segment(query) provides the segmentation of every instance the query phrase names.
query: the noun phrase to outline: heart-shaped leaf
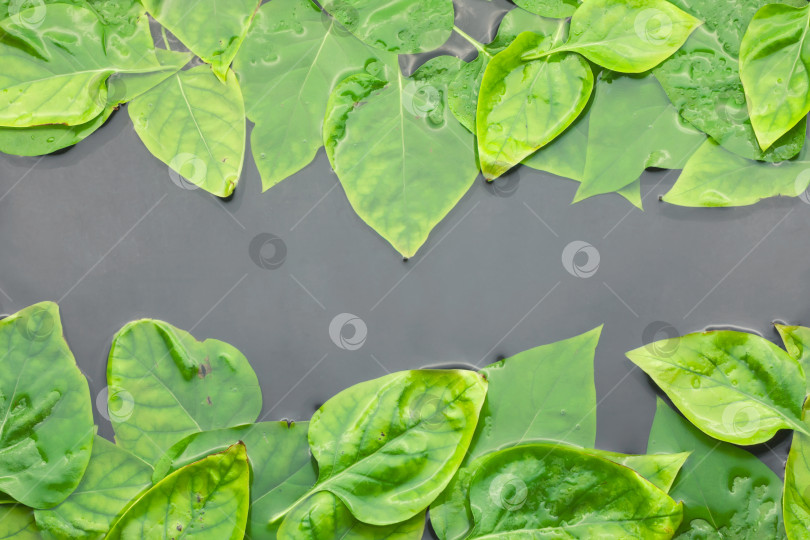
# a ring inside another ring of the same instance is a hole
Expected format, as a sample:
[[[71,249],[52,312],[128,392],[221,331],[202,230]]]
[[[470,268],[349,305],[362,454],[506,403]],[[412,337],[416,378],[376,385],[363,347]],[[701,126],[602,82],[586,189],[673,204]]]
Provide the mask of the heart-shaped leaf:
[[[229,67],[246,35],[252,16],[260,4],[260,0],[207,0],[192,5],[182,0],[141,0],[148,12],[159,22],[181,40],[186,47],[212,66],[213,71],[221,81],[225,82],[228,75]]]
[[[788,539],[793,540],[802,540],[806,538],[810,529],[810,436],[802,433],[796,432],[793,437],[790,450],[786,464],[784,488],[782,504],[784,519],[784,523]],[[810,419],[810,401],[804,405],[805,423]]]
[[[255,125],[251,133],[251,149],[261,176],[264,191],[297,172],[312,161],[323,142],[321,134],[323,119],[330,93],[336,83],[350,75],[372,69],[378,56],[385,54],[365,45],[351,35],[338,23],[326,15],[309,0],[276,0],[261,7],[255,17],[247,37],[233,65],[241,85],[248,117]]]
[[[128,108],[135,130],[149,151],[192,184],[220,197],[226,197],[233,193],[240,177],[244,158],[246,134],[244,106],[239,85],[233,72],[221,83],[207,66],[198,66],[178,73],[132,101]]]
[[[419,540],[423,538],[425,523],[425,513],[422,512],[403,522],[391,525],[379,526],[369,525],[358,521],[344,504],[334,495],[328,492],[319,492],[304,500],[290,512],[278,531],[278,540],[316,540],[328,538],[347,540]]]
[[[63,337],[62,327],[57,304],[44,302],[26,308],[0,321],[0,349],[3,353],[0,373],[0,491],[23,504],[35,508],[50,508],[60,503],[78,486],[90,459],[95,429],[88,385]]]
[[[41,540],[40,532],[36,526],[32,509],[19,505],[0,505],[0,539],[7,540]]]
[[[777,324],[775,326],[781,337],[788,353],[791,357],[798,361],[804,371],[808,390],[810,394],[810,328],[799,326],[788,326]]]
[[[517,536],[559,538],[629,538],[670,539],[681,521],[682,507],[662,491],[630,469],[581,450],[557,444],[524,444],[489,454],[476,468],[470,486],[470,506],[475,525],[468,539]]]
[[[196,432],[230,427],[255,421],[261,408],[261,393],[256,376],[244,356],[229,344],[211,338],[199,343],[191,335],[164,322],[146,319],[127,324],[116,334],[111,347],[107,372],[110,418],[115,432],[117,444],[149,463],[154,463],[174,444],[186,436]]]
[[[325,0],[321,6],[353,34],[366,44],[385,51],[401,54],[424,52],[438,48],[449,38],[453,27],[454,11],[452,0]]]
[[[323,128],[324,146],[349,200],[356,213],[405,257],[412,257],[426,240],[430,232],[448,213],[468,190],[477,175],[472,135],[451,115],[446,104],[447,85],[460,66],[462,60],[444,56],[430,60],[409,78],[404,77],[396,64],[388,65],[383,79],[367,74],[352,75],[338,84],[330,97]]]
[[[755,14],[742,40],[740,51],[740,74],[748,101],[752,124],[761,148],[766,150],[798,123],[805,118],[810,110],[810,6],[801,1],[802,7],[774,4],[765,5]]]
[[[669,496],[684,503],[684,519],[677,533],[679,538],[756,539],[763,538],[776,539],[784,537],[779,509],[781,481],[772,471],[753,455],[735,446],[717,441],[703,434],[659,399],[647,449],[648,453],[691,451],[691,455],[676,479]]]
[[[486,67],[478,99],[476,118],[479,158],[484,176],[489,180],[497,178],[563,132],[579,115],[587,103],[593,87],[593,75],[587,62],[580,55],[569,53],[555,53],[529,62],[521,58],[529,50],[552,47],[553,39],[529,32],[523,32],[506,49],[496,55]]]
[[[102,438],[96,435],[89,465],[79,485],[63,503],[51,509],[35,511],[36,523],[47,538],[67,538],[75,540],[94,540],[105,534],[111,525],[131,500],[151,485],[152,467],[135,456]]]
[[[223,453],[213,455],[175,471],[155,485],[138,498],[112,527],[105,540],[120,540],[134,538],[164,539],[181,538],[194,538],[204,540],[240,540],[244,537],[249,505],[249,489],[250,471],[244,445],[236,444]]]
[[[682,413],[704,433],[726,442],[750,445],[767,441],[780,429],[794,429],[810,433],[801,420],[801,407],[805,397],[804,373],[798,363],[776,345],[757,335],[734,331],[714,331],[692,334],[656,342],[626,353],[629,359],[646,372],[667,394]]]
[[[719,207],[752,205],[764,198],[772,197],[780,195],[794,197],[801,195],[810,185],[810,159],[806,145],[795,159],[775,164],[745,159],[725,149],[709,138],[689,160],[675,184],[663,198],[665,202],[682,206],[703,207]]]
[[[477,373],[459,370],[419,370],[399,372],[353,386],[327,401],[313,416],[308,434],[311,450],[319,465],[318,491],[329,491],[338,496],[361,522],[376,525],[388,525],[410,519],[428,506],[445,487],[462,461],[474,432],[487,387],[486,381]]]

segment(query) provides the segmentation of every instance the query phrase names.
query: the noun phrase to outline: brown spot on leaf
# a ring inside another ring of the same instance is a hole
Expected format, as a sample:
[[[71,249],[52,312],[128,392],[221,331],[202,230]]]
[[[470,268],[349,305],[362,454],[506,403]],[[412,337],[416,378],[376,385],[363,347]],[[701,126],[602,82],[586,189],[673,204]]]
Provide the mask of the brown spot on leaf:
[[[199,365],[198,372],[198,377],[202,379],[212,372],[212,369],[209,357],[206,357],[204,361]]]

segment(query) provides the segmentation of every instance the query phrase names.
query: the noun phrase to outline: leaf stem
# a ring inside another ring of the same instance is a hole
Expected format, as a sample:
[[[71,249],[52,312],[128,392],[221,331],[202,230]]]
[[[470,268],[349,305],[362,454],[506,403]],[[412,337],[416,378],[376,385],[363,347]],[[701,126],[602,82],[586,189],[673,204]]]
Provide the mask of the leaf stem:
[[[479,53],[488,54],[484,48],[482,44],[473,38],[456,26],[454,24],[453,30],[467,41],[474,46]]]

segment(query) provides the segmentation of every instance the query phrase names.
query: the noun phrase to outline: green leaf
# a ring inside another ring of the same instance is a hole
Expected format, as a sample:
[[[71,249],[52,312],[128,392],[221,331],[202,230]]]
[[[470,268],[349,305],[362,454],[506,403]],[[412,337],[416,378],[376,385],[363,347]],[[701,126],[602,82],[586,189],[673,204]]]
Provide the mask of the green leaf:
[[[154,463],[174,444],[186,436],[196,432],[230,427],[255,421],[261,408],[261,393],[256,376],[245,358],[237,349],[221,341],[210,339],[198,342],[188,333],[161,321],[146,319],[127,324],[115,336],[111,348],[107,372],[110,399],[109,408],[117,444],[149,463]]]
[[[50,508],[62,502],[79,484],[90,459],[94,433],[92,407],[88,385],[64,339],[57,304],[50,302],[43,302],[28,307],[0,321],[0,349],[3,353],[0,377],[0,490],[22,504],[35,508]]]
[[[0,539],[17,540],[41,540],[40,533],[36,526],[34,519],[33,510],[20,505],[2,505],[0,508]]]
[[[581,0],[515,0],[514,3],[525,10],[532,13],[545,17],[560,18],[569,17],[573,15],[579,5]]]
[[[244,445],[236,444],[225,452],[213,455],[176,471],[162,480],[138,498],[113,526],[105,540],[139,538],[159,539],[192,538],[219,540],[240,540],[244,537],[249,505],[249,486],[250,472]]]
[[[599,194],[618,191],[638,180],[646,167],[655,167],[674,169],[682,168],[689,158],[706,139],[703,134],[684,124],[655,79],[649,74],[644,76],[616,75],[604,72],[596,83],[595,94],[588,125],[588,140],[585,165],[581,183],[574,202]]]
[[[593,86],[593,75],[587,62],[579,55],[568,53],[551,54],[537,60],[525,61],[521,58],[525,52],[540,47],[552,47],[552,39],[530,32],[524,32],[517,37],[509,47],[495,56],[486,67],[479,94],[476,118],[479,157],[483,174],[489,180],[497,178],[564,131],[580,113],[587,103]]]
[[[178,73],[132,101],[128,108],[136,132],[150,152],[193,184],[217,196],[226,197],[232,194],[240,177],[244,158],[246,133],[244,105],[238,82],[232,71],[224,83],[220,82],[207,66],[199,66]]]
[[[248,117],[255,125],[251,133],[251,149],[262,179],[263,190],[268,189],[310,163],[323,143],[321,132],[330,92],[339,81],[354,73],[359,73],[378,64],[377,57],[384,54],[369,47],[350,35],[334,20],[326,17],[310,0],[278,0],[264,4],[258,11],[234,65],[243,93]]]
[[[755,14],[742,41],[740,52],[740,74],[748,101],[752,124],[761,148],[766,150],[798,123],[805,118],[810,110],[810,38],[810,6],[803,2],[801,7],[775,4],[765,5]]]
[[[107,80],[107,104],[101,114],[87,123],[73,126],[58,124],[51,124],[22,128],[0,127],[0,152],[16,155],[29,156],[45,155],[78,143],[101,127],[120,104],[127,102],[155,86],[176,72],[191,59],[189,54],[156,49],[157,56],[161,61],[162,70],[149,73],[114,73]]]
[[[801,408],[805,395],[804,373],[796,361],[774,344],[757,335],[733,331],[714,331],[692,334],[656,342],[627,353],[628,358],[645,371],[664,390],[681,412],[704,433],[726,442],[749,445],[767,441],[780,429],[797,429],[809,432],[801,420]]]
[[[560,135],[548,144],[538,150],[525,159],[522,163],[532,168],[581,182],[584,176],[589,136],[589,129],[590,117],[593,104],[593,96],[579,117]],[[614,118],[614,120],[619,120],[623,117]],[[599,85],[598,79],[595,84]]]
[[[574,51],[583,55],[593,62],[610,70],[627,73],[641,73],[651,69],[670,56],[681,47],[691,33],[700,25],[701,21],[664,0],[589,0],[576,10],[571,19],[569,39],[565,44],[551,51]],[[534,54],[527,54],[525,59],[547,55],[551,52],[539,50]]]
[[[574,538],[627,538],[670,539],[681,521],[682,508],[662,491],[628,468],[589,454],[585,451],[556,444],[528,444],[499,451],[489,455],[478,465],[470,486],[470,505],[475,525],[468,539],[499,537]]]
[[[406,258],[412,257],[424,243],[433,227],[441,221],[468,190],[477,175],[472,135],[453,118],[446,105],[447,83],[462,63],[460,59],[443,56],[430,60],[409,78],[404,77],[396,64],[389,65],[384,79],[367,74],[352,75],[338,84],[331,94],[324,122],[323,136],[327,154],[355,212]]]
[[[469,41],[478,51],[478,56],[470,62],[464,64],[458,71],[449,85],[448,105],[452,113],[468,130],[475,133],[475,119],[478,95],[485,69],[491,59],[498,53],[505,49],[521,32],[530,31],[547,36],[552,36],[561,30],[565,30],[567,22],[539,17],[518,8],[509,11],[504,17],[499,25],[497,34],[493,41],[486,45],[482,45],[468,36],[459,29],[455,29],[457,33]]]
[[[786,464],[784,489],[782,504],[786,533],[789,540],[806,540],[810,531],[810,436],[795,431]],[[806,423],[809,419],[810,401],[804,406],[804,417]]]
[[[311,458],[307,436],[309,422],[282,422],[265,422],[191,434],[172,446],[156,464],[153,481],[158,481],[171,472],[219,451],[224,450],[241,440],[245,445],[252,472],[251,489],[251,502],[247,536],[256,540],[274,537],[284,515],[317,481],[317,470]]]
[[[284,520],[278,532],[278,540],[329,540],[333,539],[354,540],[419,540],[423,538],[425,523],[425,512],[421,512],[406,521],[392,525],[378,526],[365,524],[354,518],[348,508],[334,495],[328,492],[319,492],[297,505]]]
[[[758,459],[743,449],[707,437],[659,399],[647,449],[648,453],[692,451],[691,455],[676,479],[670,493],[673,498],[684,502],[684,519],[678,531],[678,539],[701,538],[753,540],[784,538],[779,509],[781,480]]]
[[[400,54],[414,53],[430,51],[443,45],[450,36],[453,27],[454,11],[452,0],[326,0],[322,5],[325,11],[332,15],[340,24],[366,44],[382,50]]]
[[[210,0],[190,5],[187,1],[177,0],[141,0],[148,12],[159,22],[174,34],[190,50],[206,62],[212,65],[212,70],[221,81],[226,82],[230,65],[244,39],[254,13],[260,4],[260,0]]]
[[[810,328],[799,326],[788,326],[777,324],[775,326],[781,337],[788,354],[793,358],[801,365],[805,375],[806,385],[810,394]]]
[[[682,206],[705,207],[719,207],[752,205],[762,199],[781,195],[793,197],[801,195],[810,185],[810,163],[807,147],[803,148],[801,153],[796,159],[775,164],[767,163],[746,159],[726,150],[709,138],[689,160],[677,181],[663,198],[665,202]]]
[[[135,456],[100,437],[96,435],[89,465],[79,486],[64,502],[52,509],[35,511],[36,522],[44,538],[86,540],[101,538],[130,501],[151,485],[152,467]]]
[[[327,401],[313,416],[308,434],[311,450],[319,465],[318,491],[329,491],[340,498],[360,521],[374,525],[394,524],[411,518],[429,505],[447,485],[464,457],[474,432],[487,387],[486,381],[477,373],[460,370],[418,370],[400,372],[353,386]]]
[[[114,72],[140,73],[153,71],[160,68],[148,32],[148,22],[144,19],[138,28],[141,35],[138,40],[117,40],[118,47],[107,46],[104,37],[108,30],[91,9],[65,4],[54,4],[46,6],[32,7],[0,22],[0,55],[3,59],[4,70],[0,76],[0,126],[23,127],[56,123],[71,125],[85,124],[101,114],[108,102],[105,81]],[[37,25],[26,22],[32,17],[39,18]]]
[[[728,150],[748,159],[757,159],[773,162],[791,158],[801,149],[805,136],[805,126],[797,126],[764,153],[759,146],[752,126],[742,82],[740,78],[739,53],[743,35],[757,9],[767,3],[799,3],[806,4],[805,0],[673,0],[674,4],[695,16],[705,20],[706,24],[695,31],[681,49],[654,70],[655,75],[684,119],[710,136]]]
[[[582,451],[630,468],[662,491],[669,492],[679,472],[690,455],[689,451],[669,454],[655,454],[633,455],[601,450],[586,449]]]

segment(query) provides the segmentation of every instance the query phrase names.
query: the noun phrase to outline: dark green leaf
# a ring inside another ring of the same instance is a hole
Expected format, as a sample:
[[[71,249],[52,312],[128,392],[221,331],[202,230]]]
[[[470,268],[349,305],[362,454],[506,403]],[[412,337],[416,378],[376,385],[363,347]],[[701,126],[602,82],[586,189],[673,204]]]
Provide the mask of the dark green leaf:
[[[367,74],[353,75],[337,85],[330,98],[324,123],[323,136],[327,154],[353,208],[361,218],[406,257],[412,257],[426,240],[433,227],[440,222],[468,190],[477,175],[472,135],[454,119],[446,104],[447,84],[462,62],[458,58],[444,56],[430,60],[410,78],[404,77],[396,64],[389,65],[381,78]]]
[[[786,465],[783,498],[783,507],[784,521],[787,537],[791,540],[805,540],[810,532],[810,436],[795,431]],[[810,418],[810,401],[804,406],[804,419],[806,423]]]
[[[249,505],[249,486],[250,472],[244,445],[236,444],[225,452],[213,455],[178,470],[166,477],[138,498],[113,526],[105,540],[120,540],[136,538],[162,540],[193,538],[203,540],[240,540],[244,537]]]
[[[801,422],[801,408],[805,395],[804,375],[800,366],[783,350],[760,336],[736,331],[713,331],[693,334],[660,341],[628,352],[627,356],[647,373],[664,390],[681,412],[703,432],[723,441],[748,445],[766,442],[780,429],[808,430]]]
[[[100,437],[96,435],[90,461],[82,481],[74,492],[61,504],[49,510],[37,510],[34,516],[44,538],[49,539],[92,540],[100,538],[107,532],[110,526],[131,500],[151,485],[152,467],[135,456]]]
[[[419,370],[400,372],[356,385],[340,393],[325,403],[313,416],[308,434],[311,450],[319,465],[318,491],[329,491],[338,496],[358,520],[375,525],[395,524],[411,518],[429,505],[448,484],[465,455],[476,425],[487,387],[486,381],[477,373],[458,370]]]
[[[0,491],[25,505],[36,508],[50,508],[62,502],[79,484],[90,459],[94,433],[92,407],[87,381],[79,370],[64,338],[57,304],[44,301],[26,308],[0,321],[0,349],[3,353],[0,379]]]
[[[728,539],[751,540],[784,538],[779,507],[781,481],[772,471],[753,455],[732,445],[715,440],[703,434],[659,399],[647,449],[648,453],[692,451],[691,455],[676,479],[670,493],[673,498],[684,502],[684,519],[678,531],[678,539]]]
[[[770,147],[808,115],[810,110],[810,5],[802,1],[802,7],[774,4],[766,5],[755,14],[742,41],[740,52],[740,74],[748,101],[752,124],[761,148],[766,149]]]
[[[531,32],[524,32],[517,37],[510,46],[495,56],[486,67],[479,94],[476,118],[479,157],[483,174],[490,180],[498,177],[562,133],[576,118],[587,104],[593,85],[593,75],[587,62],[580,55],[569,53],[556,53],[531,61],[521,60],[525,52],[539,48],[551,48],[554,40]]]
[[[135,130],[149,151],[192,184],[220,197],[226,197],[232,194],[240,178],[244,159],[246,132],[244,106],[239,85],[232,70],[224,83],[219,81],[207,66],[199,66],[178,73],[132,101],[128,108]]]
[[[191,335],[164,322],[146,319],[127,324],[115,335],[110,353],[107,375],[109,388],[111,420],[118,444],[149,463],[154,463],[175,443],[191,433],[234,426],[255,421],[261,408],[261,393],[256,376],[245,358],[238,350],[224,342],[210,339],[198,343]]]

